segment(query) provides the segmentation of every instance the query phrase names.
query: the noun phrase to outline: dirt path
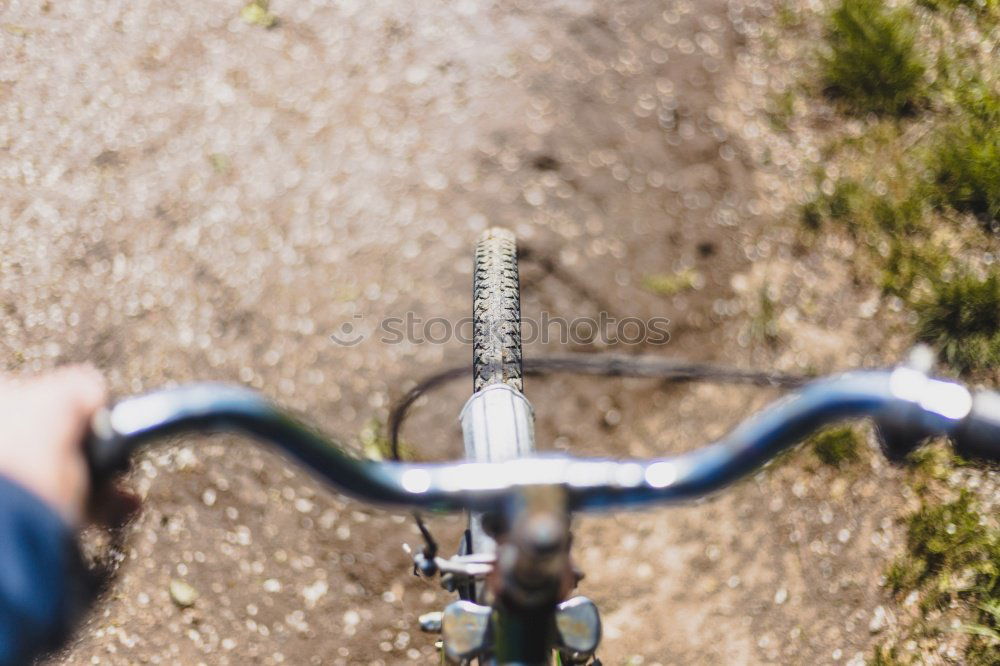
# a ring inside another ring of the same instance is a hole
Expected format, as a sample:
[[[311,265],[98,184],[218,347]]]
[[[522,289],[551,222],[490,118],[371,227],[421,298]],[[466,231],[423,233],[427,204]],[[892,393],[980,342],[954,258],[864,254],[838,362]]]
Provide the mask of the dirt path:
[[[512,227],[532,253],[524,268],[525,314],[670,317],[671,344],[645,351],[697,359],[824,368],[849,365],[852,336],[824,335],[823,323],[788,336],[779,351],[746,347],[747,285],[760,283],[754,260],[772,258],[770,274],[801,275],[820,298],[851,286],[821,259],[785,256],[767,234],[774,214],[749,142],[759,109],[738,91],[755,86],[753,67],[738,58],[757,31],[754,11],[724,2],[503,2],[485,9],[476,3],[272,2],[281,23],[270,31],[240,20],[241,2],[6,3],[0,13],[0,252],[5,364],[25,372],[79,359],[99,363],[119,396],[188,380],[218,379],[249,384],[352,442],[416,378],[469,356],[463,344],[384,344],[371,338],[351,348],[330,341],[346,321],[371,334],[385,316],[458,319],[468,314],[472,240],[489,223]],[[348,502],[249,444],[223,439],[207,444],[190,439],[142,458],[131,480],[147,498],[145,514],[128,532],[116,581],[58,664],[386,664],[434,661],[432,639],[417,633],[415,618],[444,604],[447,596],[410,575],[400,543],[418,541],[409,519]],[[878,575],[890,544],[893,503],[877,497],[880,476],[804,472],[794,465],[740,486],[718,500],[673,511],[582,520],[577,541],[585,592],[597,600],[606,618],[605,664],[831,663],[853,659],[871,642],[867,619],[879,601]],[[557,379],[530,382],[543,446],[614,455],[645,455],[692,446],[716,435],[771,396],[752,391],[670,390],[650,382]],[[426,457],[456,456],[460,446],[454,418],[469,387],[463,383],[421,407],[405,436]],[[640,288],[646,276],[682,270],[701,276],[699,289],[667,298]],[[180,610],[169,600],[170,581],[185,580],[200,594],[193,608]],[[435,526],[444,536],[458,534],[457,517]]]

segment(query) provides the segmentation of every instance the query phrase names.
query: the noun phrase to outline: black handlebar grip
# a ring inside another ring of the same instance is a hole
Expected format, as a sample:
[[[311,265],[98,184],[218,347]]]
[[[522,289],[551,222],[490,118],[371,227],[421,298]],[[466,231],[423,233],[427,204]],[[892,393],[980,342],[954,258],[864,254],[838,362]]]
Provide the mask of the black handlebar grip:
[[[963,457],[1000,462],[1000,393],[985,391],[974,394],[972,408],[955,432],[954,438],[956,451]]]
[[[119,473],[125,471],[128,467],[131,448],[127,439],[115,431],[111,423],[109,409],[102,409],[95,414],[91,423],[91,427],[84,444],[84,453],[87,460],[93,486],[98,487]]]

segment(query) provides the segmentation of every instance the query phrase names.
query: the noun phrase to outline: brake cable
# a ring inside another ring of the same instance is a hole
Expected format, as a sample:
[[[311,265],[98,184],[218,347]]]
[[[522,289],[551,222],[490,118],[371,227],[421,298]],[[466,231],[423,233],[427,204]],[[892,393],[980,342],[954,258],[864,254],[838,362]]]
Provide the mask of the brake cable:
[[[536,376],[551,374],[579,374],[597,376],[653,378],[669,383],[706,382],[737,384],[781,388],[797,388],[811,379],[812,375],[755,371],[704,363],[680,361],[654,356],[611,354],[572,353],[545,357],[527,357],[522,361],[525,375]],[[401,429],[414,403],[422,396],[454,380],[468,376],[468,364],[447,368],[423,379],[396,402],[390,412],[388,423],[390,447],[390,459],[401,461],[399,442]]]
[[[737,384],[781,388],[797,388],[811,379],[810,375],[747,370],[704,363],[680,361],[653,356],[581,353],[571,353],[546,357],[528,357],[523,360],[523,370],[526,375],[535,376],[558,373],[618,377],[657,378],[669,383],[705,382]],[[391,460],[401,461],[399,442],[400,432],[413,404],[422,396],[452,381],[468,376],[468,365],[461,365],[444,369],[422,380],[399,399],[392,408],[388,422]],[[426,545],[414,564],[414,572],[428,576],[435,574],[434,558],[439,547],[418,511],[414,517]]]

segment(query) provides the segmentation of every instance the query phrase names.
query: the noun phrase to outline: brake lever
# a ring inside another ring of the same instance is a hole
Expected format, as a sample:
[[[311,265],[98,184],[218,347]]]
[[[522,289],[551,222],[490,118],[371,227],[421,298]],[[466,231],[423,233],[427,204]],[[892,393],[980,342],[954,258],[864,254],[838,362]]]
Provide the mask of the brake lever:
[[[434,576],[439,571],[437,554],[438,550],[438,545],[418,512],[414,512],[414,517],[425,543],[425,545],[421,552],[412,555],[414,562],[414,575],[422,575],[429,578]]]

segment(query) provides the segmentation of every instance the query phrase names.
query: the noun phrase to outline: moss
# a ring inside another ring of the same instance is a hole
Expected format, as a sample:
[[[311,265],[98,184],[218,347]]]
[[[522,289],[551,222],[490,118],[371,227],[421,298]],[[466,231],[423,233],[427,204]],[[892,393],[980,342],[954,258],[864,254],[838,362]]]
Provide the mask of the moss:
[[[852,426],[837,426],[821,431],[810,440],[809,445],[819,460],[824,464],[835,467],[840,467],[860,460],[864,444],[861,437]]]
[[[938,348],[943,359],[960,372],[967,372],[1000,366],[1000,272],[994,271],[982,279],[968,274],[958,276],[949,281],[936,283],[930,297],[915,304],[918,319],[917,338]]]
[[[889,10],[881,0],[843,0],[828,16],[826,30],[827,52],[821,60],[822,72],[828,94],[843,103],[848,111],[858,114],[870,113],[898,115],[912,111],[925,99],[924,64],[917,54],[913,16],[907,9]]]
[[[939,132],[928,160],[939,202],[960,211],[970,213],[990,223],[1000,221],[1000,161],[1000,94],[979,81],[972,81],[960,87],[957,93],[958,110],[955,119]]]
[[[686,269],[670,274],[657,274],[646,276],[643,280],[643,286],[654,293],[665,296],[671,296],[681,292],[696,288],[703,283],[704,277],[699,273],[691,269]]]

